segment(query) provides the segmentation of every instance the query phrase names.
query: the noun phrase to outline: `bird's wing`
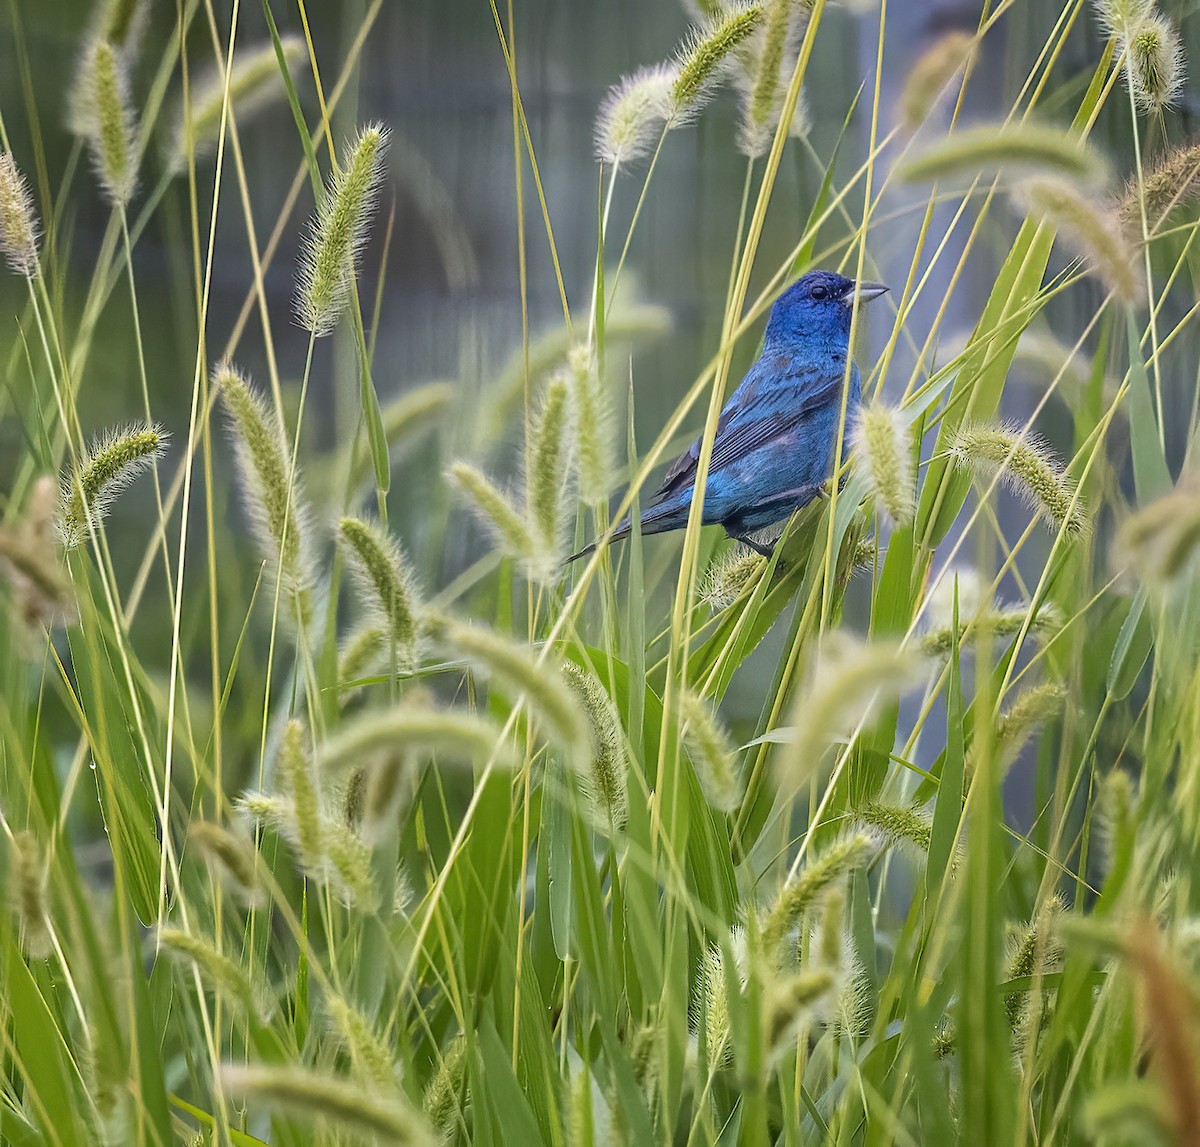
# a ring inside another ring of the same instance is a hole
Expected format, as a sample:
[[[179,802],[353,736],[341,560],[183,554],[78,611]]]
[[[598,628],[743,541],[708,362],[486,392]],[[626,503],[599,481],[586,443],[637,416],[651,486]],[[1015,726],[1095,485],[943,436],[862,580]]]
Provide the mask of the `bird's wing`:
[[[710,475],[743,458],[764,444],[787,432],[814,410],[824,405],[836,395],[844,374],[811,367],[793,371],[786,379],[776,380],[773,386],[750,388],[741,404],[736,393],[720,416],[714,440],[709,469]],[[655,499],[662,499],[694,483],[702,443],[699,439],[671,465],[655,495]],[[788,396],[786,408],[779,407],[780,391],[785,385],[789,391],[800,391],[800,397]]]

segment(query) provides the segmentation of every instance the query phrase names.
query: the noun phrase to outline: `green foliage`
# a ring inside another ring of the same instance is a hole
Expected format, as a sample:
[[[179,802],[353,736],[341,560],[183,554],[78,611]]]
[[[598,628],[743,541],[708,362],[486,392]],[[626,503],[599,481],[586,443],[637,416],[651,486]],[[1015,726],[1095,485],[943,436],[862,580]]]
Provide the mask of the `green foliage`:
[[[1045,44],[998,36],[991,8],[974,34],[951,33],[910,71],[901,130],[855,165],[853,139],[890,122],[872,87],[834,112],[845,138],[794,142],[778,120],[837,31],[824,3],[713,4],[678,58],[614,85],[596,128],[603,180],[593,216],[548,194],[504,14],[522,205],[536,192],[555,272],[526,246],[513,282],[561,291],[566,322],[525,338],[476,399],[463,380],[418,380],[385,408],[375,399],[372,320],[357,281],[388,134],[371,126],[334,163],[331,121],[378,8],[370,9],[350,57],[279,34],[268,3],[272,48],[225,56],[198,60],[204,9],[184,4],[170,32],[136,0],[102,0],[81,52],[67,114],[91,145],[114,214],[104,243],[71,248],[78,197],[95,193],[0,124],[0,246],[13,271],[0,431],[7,451],[0,531],[0,1140],[16,1144],[689,1143],[1188,1142],[1200,1107],[1196,858],[1200,853],[1200,499],[1187,463],[1197,450],[1195,266],[1197,155],[1169,115],[1178,80],[1176,26],[1146,0],[1098,5],[1108,41],[1048,0]],[[707,406],[714,418],[773,296],[815,260],[863,276],[893,238],[893,172],[922,180],[968,175],[971,187],[904,192],[915,245],[887,340],[858,349],[868,413],[841,437],[840,474],[763,558],[701,531],[674,538],[632,539],[563,569],[567,542],[612,528],[608,495],[623,473],[616,429],[628,393],[627,512]],[[646,241],[660,158],[730,75],[743,100],[740,146],[766,163],[738,159],[729,117],[705,123],[705,161],[744,173],[743,215],[703,240],[715,247],[733,234],[728,298],[701,302],[722,332],[656,437],[646,437],[638,404],[676,380],[644,377],[642,347],[670,324],[615,271],[664,249]],[[243,167],[233,131],[267,91],[293,105],[297,188],[334,168],[307,242],[299,292],[308,332],[345,338],[347,354],[317,355],[265,292],[277,245],[260,243],[260,172]],[[145,368],[146,236],[170,249],[176,298],[198,302],[169,386],[191,392],[181,426],[147,384],[141,411],[103,393],[115,430],[89,447],[100,323]],[[223,225],[213,236],[212,264],[249,257],[265,340],[239,327],[223,353],[265,362],[261,391],[215,358],[203,208],[214,179]],[[1011,77],[995,127],[958,130],[951,92],[975,84],[974,54],[1007,50]],[[589,308],[558,274],[559,228],[584,215],[600,224]],[[819,187],[793,251],[777,250],[781,172]],[[168,165],[137,219],[124,217],[156,132],[168,137]],[[309,395],[317,376],[354,408],[312,434]],[[29,124],[57,132],[38,73],[28,68]],[[288,362],[310,350],[301,379],[279,377],[275,350],[290,339]],[[173,178],[194,168],[201,194],[167,195]],[[472,531],[447,474],[492,532]],[[180,45],[200,78],[184,99]],[[1015,430],[996,420],[1009,403],[1030,415]],[[1104,189],[1109,167],[1129,180],[1118,201]],[[1019,390],[1036,364],[1037,406]],[[972,330],[955,345],[949,315]]]

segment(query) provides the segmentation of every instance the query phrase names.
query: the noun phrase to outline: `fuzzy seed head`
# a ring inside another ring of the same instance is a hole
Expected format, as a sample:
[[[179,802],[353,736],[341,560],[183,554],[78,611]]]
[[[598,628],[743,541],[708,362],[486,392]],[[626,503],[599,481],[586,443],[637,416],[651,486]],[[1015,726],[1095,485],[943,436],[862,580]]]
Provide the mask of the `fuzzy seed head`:
[[[0,526],[0,576],[8,583],[21,620],[29,631],[37,633],[57,623],[71,623],[78,616],[71,585],[61,568],[57,546],[57,527],[60,486],[51,476],[43,475],[36,480],[25,510],[24,520],[11,527]]]
[[[25,179],[10,153],[4,151],[0,156],[0,249],[12,270],[31,279],[37,272],[39,227],[30,192]]]
[[[833,741],[849,735],[870,721],[877,706],[897,699],[912,682],[920,668],[920,659],[910,651],[886,641],[863,642],[837,630],[827,636],[821,653],[813,667],[809,687],[798,696],[791,721],[796,740],[779,761],[779,772],[793,790],[808,779]]]
[[[465,1102],[464,1088],[467,1046],[465,1036],[459,1034],[451,1042],[439,1059],[438,1065],[425,1089],[422,1106],[425,1116],[443,1142],[450,1140],[462,1118]]]
[[[951,445],[950,452],[956,463],[981,480],[990,480],[997,476],[1051,527],[1062,531],[1070,538],[1082,538],[1090,531],[1090,524],[1072,478],[1062,470],[1047,446],[1037,437],[1011,425],[989,426],[963,424]]]
[[[970,637],[986,633],[998,640],[1010,640],[1025,631],[1026,641],[1035,640],[1058,631],[1063,626],[1062,617],[1058,609],[1050,603],[1043,603],[1036,614],[1031,614],[1029,604],[1000,607],[988,606],[968,615],[960,606],[959,625],[957,637],[960,646]],[[921,641],[921,650],[929,658],[947,657],[955,646],[955,629],[948,618],[942,625],[928,629]]]
[[[576,430],[575,455],[578,492],[581,499],[590,504],[605,502],[611,492],[615,450],[614,443],[615,421],[610,397],[600,376],[597,363],[589,347],[577,346],[569,353],[565,376],[571,400],[571,420]]]
[[[906,79],[900,101],[903,121],[913,131],[924,122],[943,91],[950,82],[968,63],[975,47],[975,38],[962,30],[951,30],[943,35],[919,57]]]
[[[624,165],[642,158],[651,152],[666,129],[673,110],[672,92],[678,77],[678,65],[672,61],[641,68],[610,88],[598,110],[594,131],[595,148],[598,159],[612,165]]]
[[[1127,847],[1131,840],[1139,803],[1137,789],[1130,775],[1122,769],[1112,769],[1101,779],[1096,804],[1096,818],[1103,861],[1106,872],[1110,870],[1119,851]]]
[[[837,839],[819,853],[809,858],[804,867],[782,887],[763,924],[763,951],[776,955],[785,938],[807,918],[821,902],[825,894],[849,874],[852,869],[866,863],[877,847],[874,834],[859,830]]]
[[[1138,107],[1143,113],[1161,114],[1178,99],[1186,78],[1184,53],[1177,29],[1169,18],[1156,14],[1146,18],[1131,29],[1125,46],[1127,75]]]
[[[282,580],[285,589],[296,596],[305,622],[312,607],[308,600],[311,584],[307,537],[309,516],[299,477],[293,470],[290,450],[278,418],[245,377],[227,363],[216,368],[213,381],[228,414],[229,427],[249,518],[263,557]]]
[[[414,669],[419,659],[419,603],[414,576],[398,545],[379,525],[348,516],[339,523],[339,535],[359,582],[360,594],[370,605],[370,611],[377,624],[394,644],[397,667],[403,673]]]
[[[244,833],[236,832],[211,821],[196,821],[189,826],[188,838],[197,848],[212,872],[220,878],[248,905],[255,905],[262,901],[256,867],[257,858],[252,841]]]
[[[525,469],[525,490],[527,518],[534,548],[530,558],[530,571],[536,580],[546,585],[557,582],[564,550],[564,533],[573,500],[570,473],[572,429],[569,395],[565,380],[553,377],[547,384],[540,408],[532,417],[527,433]]]
[[[719,81],[729,55],[751,36],[763,16],[762,8],[755,5],[735,5],[724,9],[695,31],[677,56],[677,75],[670,91],[673,116],[686,116],[697,111]]]
[[[921,855],[927,855],[931,844],[932,820],[926,813],[912,806],[894,806],[873,802],[869,802],[854,810],[854,818],[868,828],[878,833],[888,844],[909,846]]]
[[[1140,188],[1135,175],[1128,183],[1118,208],[1118,214],[1127,238],[1133,244],[1141,243],[1143,210],[1145,214],[1146,232],[1151,237],[1172,211],[1193,204],[1200,198],[1200,143],[1168,150],[1143,169],[1143,178]]]
[[[712,561],[706,570],[701,583],[699,594],[701,600],[715,613],[727,608],[740,598],[756,581],[768,563],[763,556],[745,546],[738,546]]]
[[[770,0],[763,5],[764,14],[753,34],[736,51],[738,66],[734,72],[734,81],[739,90],[741,109],[738,134],[738,148],[750,158],[760,157],[770,149],[784,107],[809,14],[807,8],[790,0]],[[797,137],[806,134],[809,126],[805,99],[801,90],[788,129],[789,136]]]
[[[125,60],[110,41],[99,38],[91,47],[85,62],[87,82],[87,111],[86,134],[98,180],[111,204],[123,208],[132,199],[137,184],[136,133]]]
[[[62,482],[57,528],[64,547],[73,548],[86,538],[90,528],[97,528],[108,512],[114,499],[141,473],[150,468],[162,453],[168,436],[159,426],[141,423],[114,432],[93,442],[85,455]]]
[[[249,1015],[262,1019],[266,1010],[264,993],[252,985],[243,968],[218,950],[210,940],[176,928],[162,927],[157,934],[159,946],[175,956],[185,959],[195,966],[204,981],[215,991]]]
[[[22,947],[31,959],[42,959],[48,957],[52,950],[47,897],[48,872],[47,863],[40,843],[30,830],[21,830],[14,833],[10,842],[8,874],[8,893],[9,903],[20,931]]]
[[[903,525],[912,521],[915,511],[911,440],[909,429],[899,411],[881,404],[862,407],[853,432],[853,449],[867,477],[877,506],[893,525]]]
[[[767,1064],[775,1064],[790,1051],[794,1051],[798,1042],[809,1029],[816,1017],[815,1010],[818,1003],[832,992],[836,985],[834,973],[826,967],[803,971],[780,979],[771,983],[764,997],[763,1029],[765,1038]]]
[[[1140,269],[1117,212],[1088,195],[1080,194],[1068,181],[1056,180],[1030,180],[1014,190],[1014,196],[1027,212],[1040,218],[1054,227],[1076,255],[1084,260],[1092,271],[1123,301],[1132,302],[1138,297],[1142,284]]]
[[[608,693],[592,673],[568,661],[563,666],[566,680],[582,707],[591,733],[590,753],[586,758],[586,767],[577,772],[580,786],[589,805],[594,823],[603,828],[623,826],[628,814],[628,768],[625,736],[620,714]]]
[[[1012,126],[982,125],[954,132],[916,154],[900,168],[898,175],[908,181],[926,181],[1013,169],[1051,174],[1090,184],[1102,183],[1106,175],[1106,165],[1098,152],[1085,146],[1077,135],[1061,129],[1039,124],[1027,123]]]
[[[1105,34],[1111,37],[1125,38],[1130,30],[1142,24],[1155,11],[1155,0],[1092,0],[1096,15]]]
[[[467,625],[445,619],[432,623],[435,640],[449,653],[463,659],[516,697],[523,697],[545,732],[580,763],[585,763],[591,744],[590,725],[576,696],[552,661],[539,663],[528,646],[514,641],[495,630],[483,626]]]
[[[1047,722],[1064,711],[1068,692],[1059,684],[1051,682],[1025,689],[1001,715],[996,726],[995,741],[997,754],[1002,762],[1009,763],[1016,758],[1029,739]]]
[[[532,535],[527,523],[508,495],[499,489],[478,469],[464,462],[456,462],[450,468],[448,476],[465,496],[474,511],[495,538],[506,555],[517,560],[531,564],[534,547]]]
[[[1174,490],[1150,503],[1125,521],[1119,530],[1114,548],[1114,564],[1131,568],[1143,578],[1160,587],[1170,583],[1189,566],[1200,545],[1200,485],[1186,480]]]
[[[326,998],[325,1006],[333,1027],[347,1048],[357,1076],[367,1085],[373,1085],[388,1089],[396,1086],[395,1061],[391,1051],[377,1033],[368,1017],[340,996],[331,995]]]
[[[292,1117],[313,1119],[322,1118],[343,1131],[372,1137],[397,1147],[432,1147],[436,1141],[422,1118],[397,1097],[362,1087],[325,1069],[311,1069],[297,1066],[223,1064],[219,1072],[220,1085],[224,1091],[251,1097]]]
[[[681,717],[684,723],[683,740],[706,799],[714,808],[726,813],[735,811],[742,797],[742,781],[735,764],[736,751],[726,731],[706,701],[689,690],[683,690],[680,697]]]
[[[964,625],[991,606],[991,595],[978,571],[971,567],[950,567],[939,575],[930,589],[925,605],[924,614],[929,627],[935,629],[947,628],[953,624],[956,603],[959,625]]]
[[[277,771],[281,792],[291,800],[295,824],[297,847],[302,863],[306,868],[315,869],[321,861],[322,830],[319,787],[306,741],[306,732],[303,722],[293,719],[285,727],[278,752]]]
[[[167,163],[172,171],[181,172],[186,169],[190,154],[206,154],[215,148],[219,140],[226,103],[226,85],[224,68],[216,68],[191,83],[188,104],[180,107],[167,150]],[[238,48],[228,82],[228,107],[237,114],[239,127],[244,127],[251,117],[286,94],[274,45],[267,43],[254,48]],[[304,41],[299,36],[287,35],[280,40],[286,66],[291,73],[308,57]]]
[[[384,125],[376,123],[364,128],[345,150],[341,168],[329,180],[323,197],[313,218],[302,255],[298,275],[297,310],[301,325],[318,337],[330,334],[349,304],[358,260],[368,236],[369,226],[385,171],[384,163],[389,133]]]

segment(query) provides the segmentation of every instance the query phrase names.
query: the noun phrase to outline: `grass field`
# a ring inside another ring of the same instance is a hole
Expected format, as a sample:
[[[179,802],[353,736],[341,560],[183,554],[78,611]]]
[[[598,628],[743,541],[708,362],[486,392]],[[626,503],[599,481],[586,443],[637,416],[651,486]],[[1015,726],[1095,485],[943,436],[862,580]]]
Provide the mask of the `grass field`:
[[[679,55],[615,83],[597,118],[597,201],[575,206],[549,201],[520,90],[521,4],[495,2],[495,61],[511,77],[513,164],[518,212],[521,349],[476,399],[451,382],[419,383],[381,404],[372,370],[393,242],[387,124],[347,124],[339,110],[382,5],[375,0],[343,57],[304,37],[306,6],[181,0],[175,36],[144,34],[142,0],[101,0],[80,41],[66,127],[40,116],[38,75],[0,116],[0,246],[7,261],[0,427],[17,449],[0,466],[0,796],[0,1142],[18,1145],[112,1143],[834,1144],[1200,1144],[1200,484],[1196,481],[1200,148],[1185,138],[1187,6],[1127,0],[1043,4],[1045,42],[1008,42],[1009,85],[991,123],[959,122],[978,62],[1023,4],[985,4],[974,32],[945,32],[913,66],[897,109],[869,74],[828,154],[806,139],[806,72],[829,35],[825,0],[714,7],[692,33],[681,9]],[[705,471],[720,409],[781,290],[809,267],[877,279],[871,243],[892,221],[878,205],[903,183],[918,237],[904,281],[891,280],[882,345],[855,326],[867,413],[839,433],[840,480],[789,524],[769,561],[707,529],[609,546],[565,569],[561,560],[651,492],[657,472],[702,429]],[[661,427],[637,419],[643,340],[674,337],[633,284],[659,161],[711,104],[738,106],[739,130],[711,160],[746,173],[726,293],[708,302],[721,334],[693,379]],[[271,231],[262,229],[239,135],[265,100],[292,107],[296,126],[291,192]],[[173,236],[168,261],[192,307],[172,378],[148,354],[143,312],[163,259],[142,259],[146,234]],[[761,244],[785,156],[813,169],[818,190],[783,256]],[[219,204],[252,267],[233,328],[212,329]],[[100,335],[136,355],[140,401],[94,422]],[[576,298],[559,270],[557,225],[596,234],[595,275]],[[551,269],[562,327],[529,333],[529,277]],[[88,262],[71,247],[78,203],[104,204],[106,231]],[[301,243],[294,309],[269,305],[266,278]],[[415,541],[388,524],[406,490],[433,486]],[[730,688],[746,681],[762,702],[753,724],[722,711]],[[314,434],[310,391],[339,394],[337,415]],[[46,138],[71,132],[66,166],[46,167]],[[187,418],[164,424],[163,387],[187,396]],[[283,345],[308,355],[299,379],[276,366]],[[878,11],[879,62],[889,53],[885,3]],[[1020,386],[1028,418],[1002,420]],[[967,334],[950,326],[975,298]],[[358,273],[367,246],[383,271]]]

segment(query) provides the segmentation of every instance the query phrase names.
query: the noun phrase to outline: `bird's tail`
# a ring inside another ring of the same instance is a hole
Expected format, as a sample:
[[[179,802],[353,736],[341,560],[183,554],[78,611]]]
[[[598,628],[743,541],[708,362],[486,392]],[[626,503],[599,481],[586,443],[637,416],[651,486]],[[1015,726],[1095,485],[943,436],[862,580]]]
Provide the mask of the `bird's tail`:
[[[687,524],[688,503],[680,505],[672,501],[649,507],[643,514],[640,520],[640,532],[644,535],[657,534],[679,528]],[[631,520],[627,515],[614,528],[607,538],[611,544],[628,538],[632,531]],[[579,551],[566,559],[563,565],[568,565],[578,559],[592,554],[597,548],[598,540],[594,540]]]

